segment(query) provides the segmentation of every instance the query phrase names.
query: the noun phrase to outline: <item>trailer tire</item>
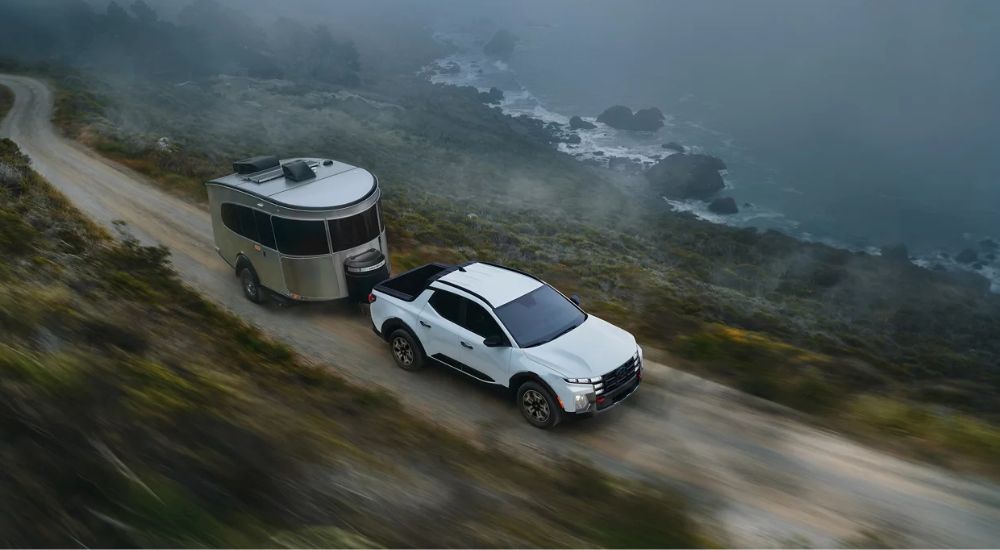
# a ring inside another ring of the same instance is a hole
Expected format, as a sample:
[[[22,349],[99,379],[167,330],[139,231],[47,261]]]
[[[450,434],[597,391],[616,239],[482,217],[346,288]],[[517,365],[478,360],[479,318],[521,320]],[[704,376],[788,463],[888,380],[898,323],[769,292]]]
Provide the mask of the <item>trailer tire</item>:
[[[533,380],[527,380],[517,388],[517,405],[523,417],[533,426],[543,429],[550,429],[556,426],[562,420],[562,412],[559,403],[550,391],[541,384]]]
[[[393,357],[397,365],[404,370],[413,371],[421,370],[426,365],[426,358],[422,347],[417,339],[410,331],[403,328],[398,328],[391,333],[388,338],[392,352]]]
[[[258,304],[263,301],[263,291],[258,277],[252,266],[248,265],[244,265],[240,270],[239,275],[244,296],[250,301]]]

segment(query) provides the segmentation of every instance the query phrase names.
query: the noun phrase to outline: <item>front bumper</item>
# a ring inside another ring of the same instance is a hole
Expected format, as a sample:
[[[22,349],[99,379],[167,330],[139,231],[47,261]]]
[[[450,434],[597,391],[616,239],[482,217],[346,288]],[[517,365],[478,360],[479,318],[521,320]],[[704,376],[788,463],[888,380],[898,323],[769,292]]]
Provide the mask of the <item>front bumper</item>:
[[[604,412],[612,408],[629,397],[637,390],[641,383],[642,379],[642,374],[641,370],[630,379],[614,390],[599,396],[595,395],[592,390],[587,390],[588,404],[585,408],[577,408],[572,414],[585,415],[591,415]]]
[[[631,379],[615,390],[607,394],[598,397],[595,404],[597,412],[602,412],[611,408],[628,398],[637,390],[642,380],[641,370]]]

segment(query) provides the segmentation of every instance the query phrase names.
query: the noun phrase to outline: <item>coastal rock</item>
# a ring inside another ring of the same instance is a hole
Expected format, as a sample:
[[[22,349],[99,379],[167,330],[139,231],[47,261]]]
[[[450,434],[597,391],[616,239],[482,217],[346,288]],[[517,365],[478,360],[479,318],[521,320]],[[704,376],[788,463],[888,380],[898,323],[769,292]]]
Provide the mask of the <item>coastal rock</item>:
[[[636,131],[654,131],[662,127],[665,117],[659,109],[654,107],[640,110],[634,114],[628,106],[616,105],[607,109],[597,117],[597,121],[617,129]]]
[[[706,155],[711,168],[715,170],[720,171],[727,170],[727,166],[724,161],[720,158]]]
[[[503,91],[496,87],[491,87],[488,92],[480,92],[480,99],[485,103],[490,104],[494,104],[499,103],[503,100],[504,96]]]
[[[714,213],[726,215],[735,214],[739,212],[736,202],[732,197],[721,197],[713,200],[709,203],[708,210]]]
[[[483,46],[483,52],[488,56],[501,59],[507,59],[512,55],[516,45],[516,37],[509,31],[502,29],[497,31],[491,39]]]
[[[578,116],[574,116],[570,118],[569,124],[570,128],[575,130],[584,129],[593,129],[597,127],[594,124],[584,120]]]
[[[676,142],[672,141],[661,145],[663,149],[671,150],[680,153],[686,152],[686,148],[682,145]]]
[[[710,198],[724,187],[724,182],[717,166],[724,165],[720,159],[708,155],[698,154],[674,154],[660,161],[645,172],[645,176],[658,193],[673,199],[697,199],[706,200]]]
[[[978,255],[976,251],[970,248],[966,248],[959,253],[955,257],[955,261],[959,263],[966,264],[972,264],[978,261]]]
[[[633,123],[636,130],[643,131],[654,131],[664,126],[665,115],[655,106],[650,108],[642,109],[636,112],[633,117]]]
[[[567,137],[564,140],[565,143],[576,145],[581,143],[582,139],[581,141],[581,137],[575,134],[572,134]]]
[[[634,116],[631,109],[625,106],[617,105],[607,109],[597,117],[597,121],[608,125],[615,128],[626,129],[630,127]]]

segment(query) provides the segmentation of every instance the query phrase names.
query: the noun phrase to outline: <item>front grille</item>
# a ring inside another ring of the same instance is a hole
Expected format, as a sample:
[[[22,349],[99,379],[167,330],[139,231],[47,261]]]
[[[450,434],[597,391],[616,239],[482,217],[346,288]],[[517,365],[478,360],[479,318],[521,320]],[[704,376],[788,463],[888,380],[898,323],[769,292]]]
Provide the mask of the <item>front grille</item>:
[[[601,385],[599,395],[611,393],[633,379],[640,367],[638,358],[634,356],[622,365],[602,376]]]

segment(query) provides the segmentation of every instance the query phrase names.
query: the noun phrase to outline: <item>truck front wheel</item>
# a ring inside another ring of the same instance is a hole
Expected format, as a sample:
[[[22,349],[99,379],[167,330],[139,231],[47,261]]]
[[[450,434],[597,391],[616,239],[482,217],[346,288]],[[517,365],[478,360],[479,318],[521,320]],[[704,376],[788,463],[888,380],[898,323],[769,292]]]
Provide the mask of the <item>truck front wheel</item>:
[[[414,336],[406,329],[401,328],[394,331],[390,334],[389,340],[393,356],[398,366],[405,370],[411,371],[420,370],[425,365],[425,357],[421,346]]]
[[[529,380],[520,385],[517,392],[517,401],[519,409],[526,420],[534,426],[543,429],[551,429],[561,421],[561,409],[556,400],[546,388],[537,382]]]

